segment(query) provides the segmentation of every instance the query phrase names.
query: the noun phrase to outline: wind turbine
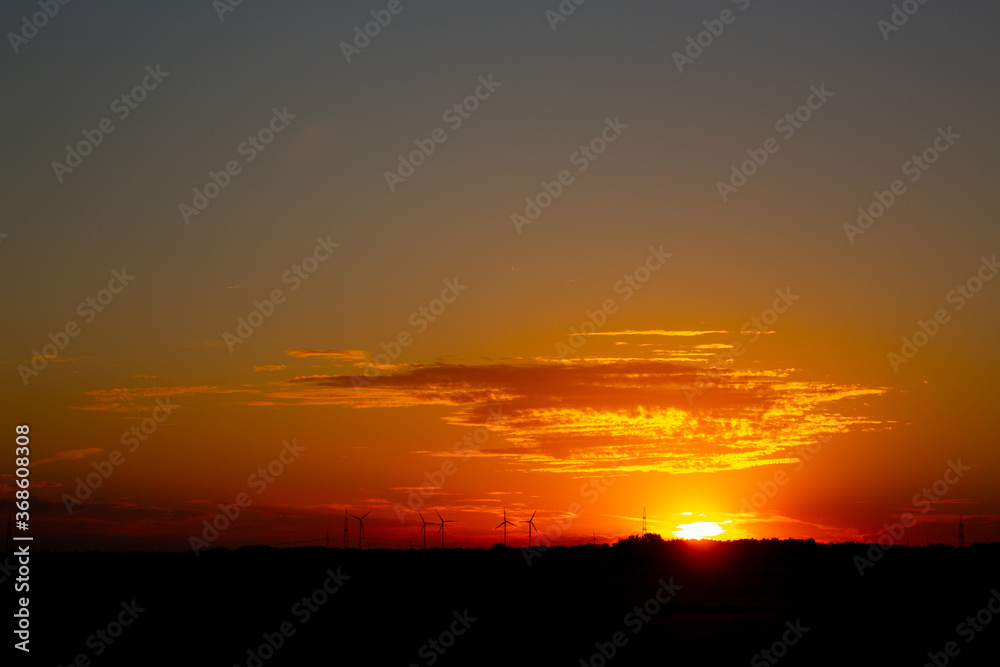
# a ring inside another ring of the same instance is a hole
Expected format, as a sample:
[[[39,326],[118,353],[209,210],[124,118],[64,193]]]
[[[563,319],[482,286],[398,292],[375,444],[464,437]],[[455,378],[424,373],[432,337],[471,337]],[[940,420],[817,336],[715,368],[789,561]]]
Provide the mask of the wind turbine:
[[[413,550],[414,549],[412,541],[410,538],[407,538],[408,542],[408,548],[409,550]]]
[[[422,524],[420,531],[419,530],[418,535],[422,533],[423,535],[423,549],[426,550],[426,527],[429,525],[438,525],[431,522],[426,522],[421,513],[417,512],[420,517]]]
[[[504,529],[504,546],[506,549],[507,543],[507,530],[506,525],[515,525],[514,523],[507,520],[505,514],[505,509],[503,512],[503,522],[494,528],[499,528],[502,526]]]
[[[362,548],[362,539],[364,539],[363,523],[363,519],[369,515],[372,510],[370,510],[360,517],[352,514],[349,515],[359,521],[359,550],[363,549]]]
[[[439,531],[441,535],[441,548],[444,549],[444,533],[445,523],[456,522],[456,520],[444,520],[436,509],[435,512],[438,516],[441,521]]]
[[[528,521],[524,521],[529,525],[529,532],[528,547],[531,548],[531,531],[534,527],[534,529],[537,534],[538,530],[533,521],[534,517],[538,510],[536,510]]]

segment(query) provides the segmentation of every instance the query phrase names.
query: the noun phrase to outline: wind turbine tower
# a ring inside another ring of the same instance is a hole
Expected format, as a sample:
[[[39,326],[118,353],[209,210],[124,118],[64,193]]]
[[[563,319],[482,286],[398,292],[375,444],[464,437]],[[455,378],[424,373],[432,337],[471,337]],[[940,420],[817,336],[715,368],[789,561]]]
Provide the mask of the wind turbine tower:
[[[646,511],[644,506],[643,510],[642,521],[642,528],[641,532],[643,537],[646,535],[647,531],[646,516]]]
[[[359,522],[359,536],[358,547],[360,551],[362,548],[362,540],[364,539],[363,520],[365,518],[370,514],[372,510],[370,510],[361,516],[357,516],[352,514],[350,516],[358,520]]]
[[[444,535],[445,523],[456,522],[456,520],[444,520],[436,509],[435,512],[439,518],[440,522],[440,526],[439,531],[441,535],[441,548],[444,549]]]
[[[418,534],[423,533],[423,549],[426,550],[426,539],[427,535],[426,533],[426,529],[428,525],[437,525],[432,523],[428,522],[423,518],[422,514],[418,512],[418,517],[419,515],[422,523],[421,529]]]
[[[537,534],[538,530],[537,527],[534,525],[533,520],[537,511],[537,509],[532,515],[529,520],[525,521],[529,527],[528,547],[531,548],[531,532],[533,528]]]
[[[959,530],[959,547],[961,548],[965,546],[964,528],[964,524],[962,515],[960,515]]]
[[[503,519],[502,523],[498,525],[495,529],[502,526],[504,530],[504,546],[506,549],[507,543],[507,525],[514,525],[514,523],[507,520],[505,514],[505,509],[503,512]]]

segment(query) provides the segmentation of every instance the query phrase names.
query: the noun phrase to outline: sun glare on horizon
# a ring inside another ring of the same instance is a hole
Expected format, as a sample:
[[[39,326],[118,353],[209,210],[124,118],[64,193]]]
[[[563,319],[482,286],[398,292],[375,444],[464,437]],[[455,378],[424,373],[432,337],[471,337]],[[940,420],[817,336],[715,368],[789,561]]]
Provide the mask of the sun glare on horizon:
[[[684,524],[679,524],[673,534],[680,539],[699,540],[712,538],[726,532],[719,522],[702,521]]]

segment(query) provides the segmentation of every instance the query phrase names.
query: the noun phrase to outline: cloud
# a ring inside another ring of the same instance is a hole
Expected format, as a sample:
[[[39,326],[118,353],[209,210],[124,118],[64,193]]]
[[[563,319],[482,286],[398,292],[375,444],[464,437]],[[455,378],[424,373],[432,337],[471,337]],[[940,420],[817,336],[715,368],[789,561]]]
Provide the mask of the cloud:
[[[578,335],[587,336],[652,336],[681,337],[690,337],[714,334],[726,334],[731,332],[720,330],[707,330],[703,331],[687,330],[624,330],[620,331],[581,333]]]
[[[357,360],[365,359],[367,355],[363,350],[336,350],[314,349],[294,349],[287,352],[289,356],[305,358],[310,357],[322,357],[339,358]]]
[[[285,369],[287,367],[284,365],[254,365],[253,368],[255,372],[261,372],[280,371]]]
[[[53,363],[69,363],[77,361],[79,358],[67,357],[62,357],[58,355],[39,354],[31,358],[27,363],[33,362],[37,360],[46,360]]]
[[[187,394],[221,394],[251,392],[253,390],[236,388],[229,389],[212,386],[200,386],[128,387],[85,391],[85,395],[90,397],[96,402],[82,406],[72,406],[72,409],[90,411],[127,412],[140,412],[152,410],[156,406],[155,399],[177,396]]]
[[[865,417],[862,397],[884,394],[885,388],[797,380],[795,369],[753,370],[715,369],[709,375],[700,367],[655,359],[605,359],[595,362],[470,365],[416,365],[369,377],[342,375],[315,375],[288,380],[267,396],[273,405],[339,405],[352,408],[383,409],[436,405],[458,408],[445,420],[460,425],[483,425],[491,410],[499,409],[505,419],[493,427],[498,434],[478,455],[507,459],[535,470],[584,474],[611,471],[708,472],[795,461],[793,448],[813,443],[820,436],[852,430],[881,428],[880,423]]]
[[[92,447],[70,450],[64,450],[51,457],[34,461],[32,462],[32,466],[35,467],[49,463],[60,461],[76,460],[100,453],[102,451],[100,448]]]

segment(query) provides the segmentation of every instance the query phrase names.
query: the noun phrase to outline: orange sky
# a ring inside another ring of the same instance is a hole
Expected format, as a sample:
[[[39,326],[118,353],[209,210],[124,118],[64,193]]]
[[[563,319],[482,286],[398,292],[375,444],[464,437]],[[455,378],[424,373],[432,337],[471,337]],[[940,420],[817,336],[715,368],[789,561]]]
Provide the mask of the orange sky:
[[[446,543],[488,547],[502,539],[501,512],[517,523],[508,542],[526,544],[528,518],[556,544],[615,539],[639,532],[644,507],[649,529],[670,538],[684,523],[719,525],[718,538],[875,539],[908,512],[916,518],[900,540],[954,542],[962,515],[968,541],[1000,539],[996,391],[1000,289],[997,273],[997,170],[996,3],[930,4],[887,40],[876,25],[889,8],[863,2],[733,3],[738,20],[680,72],[672,55],[719,13],[699,3],[587,3],[554,30],[539,7],[417,2],[349,62],[340,47],[371,8],[355,1],[284,6],[246,3],[221,22],[209,8],[71,8],[0,65],[11,91],[4,142],[5,222],[0,224],[5,326],[0,348],[5,423],[31,425],[35,530],[50,548],[186,549],[226,503],[251,501],[211,545],[342,540],[344,511],[363,515],[370,543],[400,548],[417,539],[420,519],[447,518]],[[157,66],[169,74],[124,119],[110,105]],[[52,170],[107,115],[116,125],[70,173]],[[4,509],[11,509],[13,469],[8,459],[0,470]],[[91,492],[70,514],[64,500]]]

